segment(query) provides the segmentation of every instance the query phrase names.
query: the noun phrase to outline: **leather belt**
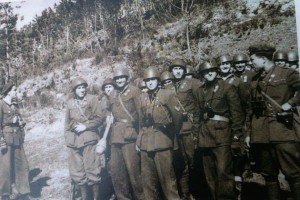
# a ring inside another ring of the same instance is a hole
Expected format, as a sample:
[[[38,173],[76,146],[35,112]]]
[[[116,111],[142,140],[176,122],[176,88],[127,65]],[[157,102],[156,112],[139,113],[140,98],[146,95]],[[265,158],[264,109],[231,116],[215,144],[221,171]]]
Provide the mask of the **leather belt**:
[[[213,118],[208,118],[211,120],[220,121],[229,122],[229,118],[228,118],[218,115],[215,114]]]

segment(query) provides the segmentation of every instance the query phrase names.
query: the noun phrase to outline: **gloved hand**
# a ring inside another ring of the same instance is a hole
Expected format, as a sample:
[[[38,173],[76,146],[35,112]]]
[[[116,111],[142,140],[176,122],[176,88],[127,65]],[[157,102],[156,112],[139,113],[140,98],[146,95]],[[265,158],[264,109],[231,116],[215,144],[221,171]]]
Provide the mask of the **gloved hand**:
[[[140,149],[138,145],[136,145],[136,151],[139,152],[140,152]]]
[[[233,156],[240,157],[245,155],[245,145],[243,140],[237,136],[234,136],[232,140],[231,147],[231,149]]]

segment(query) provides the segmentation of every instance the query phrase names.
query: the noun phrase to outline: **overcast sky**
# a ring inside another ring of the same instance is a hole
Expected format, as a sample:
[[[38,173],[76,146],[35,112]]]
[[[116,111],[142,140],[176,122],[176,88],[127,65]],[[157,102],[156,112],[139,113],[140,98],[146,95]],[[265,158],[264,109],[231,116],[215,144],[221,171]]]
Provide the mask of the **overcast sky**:
[[[53,9],[53,5],[56,3],[57,5],[62,0],[9,0],[11,3],[14,9],[14,13],[19,14],[19,17],[23,17],[22,16],[25,18],[21,21],[19,20],[17,24],[17,29],[19,29],[26,24],[28,24],[33,20],[36,15],[40,15],[42,11],[49,7],[52,7]],[[0,0],[0,2],[7,2],[8,0]]]
[[[40,15],[43,10],[49,7],[53,7],[53,6],[56,2],[57,4],[62,0],[0,0],[0,4],[2,2],[6,2],[10,1],[14,7],[14,13],[19,14],[20,18],[22,16],[24,17],[23,21],[19,21],[17,25],[18,29],[26,24],[27,24],[34,19],[35,15]],[[295,0],[296,10],[297,25],[298,41],[298,47],[300,47],[300,0]],[[17,7],[22,6],[19,8]]]

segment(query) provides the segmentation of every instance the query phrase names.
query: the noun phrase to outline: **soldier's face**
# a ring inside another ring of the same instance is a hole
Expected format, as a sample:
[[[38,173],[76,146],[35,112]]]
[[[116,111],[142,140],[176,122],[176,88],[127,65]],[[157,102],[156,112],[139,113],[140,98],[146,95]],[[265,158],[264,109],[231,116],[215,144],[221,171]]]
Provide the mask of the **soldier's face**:
[[[75,94],[78,98],[82,98],[85,97],[86,93],[87,95],[87,87],[84,85],[80,85],[78,86],[77,86],[75,90]]]
[[[125,77],[119,77],[115,79],[117,86],[120,88],[124,87],[127,83],[127,78]]]
[[[181,79],[183,77],[184,73],[184,69],[183,68],[179,66],[175,66],[174,68],[173,66],[172,72],[173,74],[176,79]]]
[[[13,98],[17,96],[16,86],[13,86],[10,91],[9,91],[7,95]]]
[[[231,69],[231,63],[229,62],[222,62],[220,66],[220,71],[223,73],[229,73]]]
[[[150,78],[152,79],[147,79],[145,80],[146,86],[150,91],[151,91],[155,90],[158,86],[158,79],[156,78]]]
[[[109,96],[112,91],[114,90],[114,86],[109,84],[107,85],[105,85],[104,90],[105,93]]]
[[[217,76],[217,72],[214,70],[210,70],[205,72],[204,71],[203,76],[206,81],[211,81],[215,80],[216,76]]]
[[[292,62],[288,62],[288,66],[293,69],[298,69],[299,67],[298,61],[294,61]]]
[[[274,63],[279,66],[283,66],[282,67],[286,65],[286,64],[285,60],[275,60]]]
[[[264,68],[265,63],[265,59],[263,57],[255,55],[256,54],[254,54],[250,56],[251,61],[256,70],[260,70],[260,69]]]
[[[168,79],[169,80],[162,81],[162,84],[165,86],[172,84],[174,82],[172,80]]]
[[[236,71],[241,72],[245,70],[246,64],[245,62],[239,62],[235,64],[235,67]]]

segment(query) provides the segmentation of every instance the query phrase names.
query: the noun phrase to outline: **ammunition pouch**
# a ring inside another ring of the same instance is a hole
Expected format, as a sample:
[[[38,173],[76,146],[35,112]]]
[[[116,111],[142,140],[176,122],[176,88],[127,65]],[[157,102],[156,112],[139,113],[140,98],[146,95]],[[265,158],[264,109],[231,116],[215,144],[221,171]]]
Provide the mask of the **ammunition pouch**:
[[[142,120],[142,126],[145,127],[150,127],[154,125],[154,120],[150,114],[148,114],[146,118],[145,116]]]
[[[257,118],[261,117],[265,115],[266,106],[265,104],[265,100],[262,98],[258,98],[253,100],[252,99],[251,104],[253,112],[253,113],[256,117]]]
[[[208,120],[209,118],[213,118],[215,115],[215,113],[211,107],[205,107],[204,110],[204,114],[203,118],[204,120]]]
[[[184,112],[186,113],[183,113],[183,119],[182,117],[183,122],[187,122],[189,120],[188,113]]]
[[[277,121],[284,124],[289,128],[292,128],[293,126],[293,122],[294,118],[293,116],[293,112],[284,112],[280,113],[277,113],[276,116]]]
[[[171,131],[172,133],[172,124],[153,124],[152,128],[153,126],[153,128],[158,130],[166,134],[170,133]]]

